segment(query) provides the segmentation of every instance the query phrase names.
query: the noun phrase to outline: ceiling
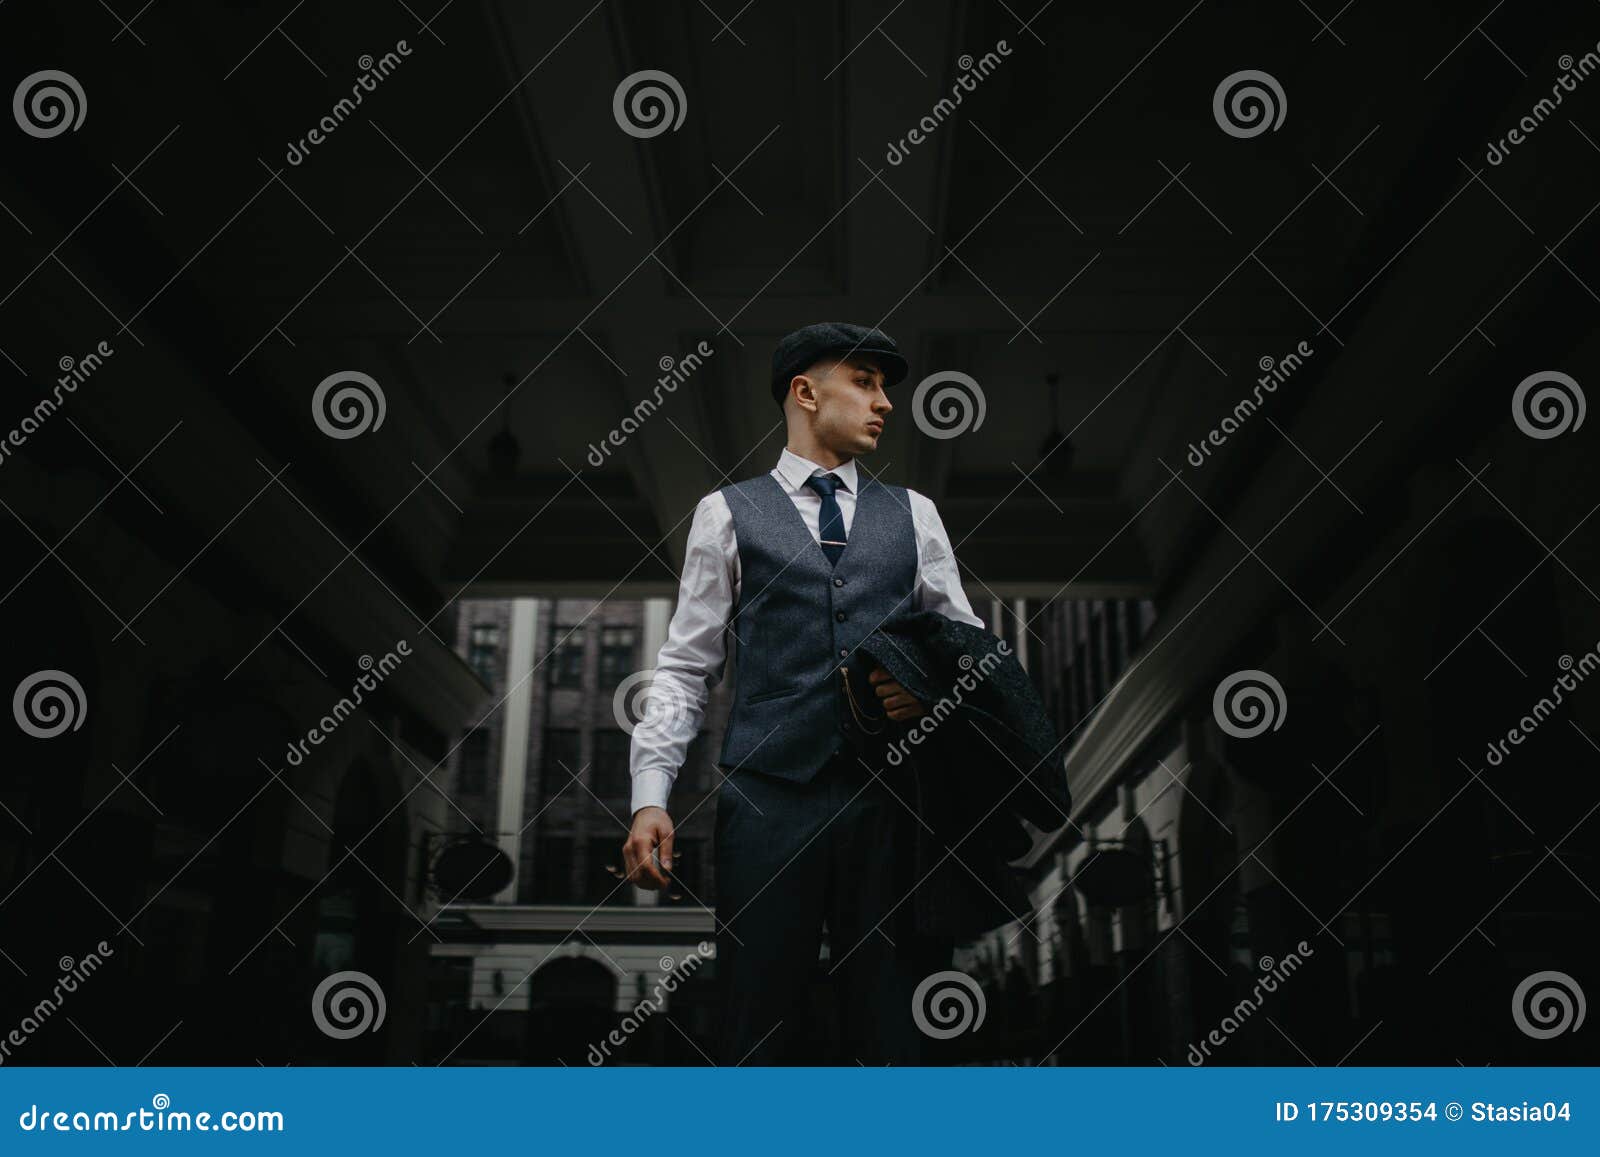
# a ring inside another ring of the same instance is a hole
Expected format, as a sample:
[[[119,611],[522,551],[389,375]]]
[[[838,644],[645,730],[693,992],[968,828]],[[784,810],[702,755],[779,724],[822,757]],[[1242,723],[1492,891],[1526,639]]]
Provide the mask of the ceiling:
[[[1259,363],[1307,338],[1331,350],[1360,322],[1362,282],[1383,276],[1356,258],[1393,232],[1381,206],[1438,203],[1440,174],[1413,172],[1412,154],[1446,110],[1509,97],[1462,92],[1464,78],[1512,79],[1495,47],[1470,37],[1478,15],[1441,4],[1410,30],[1359,5],[1326,24],[1305,5],[1161,2],[1129,7],[1046,4],[1032,18],[1010,3],[671,4],[454,2],[434,13],[400,2],[332,7],[158,3],[121,30],[111,14],[88,36],[47,10],[27,61],[57,53],[85,77],[117,77],[92,86],[94,143],[55,150],[51,172],[5,184],[7,204],[71,224],[106,194],[106,154],[130,177],[74,241],[98,255],[97,298],[86,298],[73,269],[41,260],[23,296],[64,303],[37,350],[10,336],[18,360],[55,361],[61,334],[94,335],[113,318],[187,345],[212,395],[232,406],[266,393],[298,413],[307,391],[333,371],[357,368],[381,381],[404,444],[382,450],[383,469],[432,483],[458,513],[440,564],[447,577],[500,587],[614,578],[670,583],[695,501],[710,489],[768,468],[783,440],[765,382],[772,343],[795,326],[829,318],[882,326],[913,361],[872,470],[937,498],[976,583],[1002,593],[1069,577],[1079,591],[1147,593],[1156,581],[1136,524],[1150,465],[1202,432],[1248,387]],[[1289,88],[1288,130],[1242,140],[1218,130],[1211,97],[1224,74],[1267,67]],[[984,423],[948,440],[924,434],[910,411],[916,381],[939,370],[970,374],[984,395]],[[621,79],[645,68],[671,74],[686,96],[681,126],[648,138],[621,131],[612,102]],[[364,53],[380,56],[404,40],[407,52],[338,127],[292,164],[287,155],[354,85]],[[714,351],[615,452],[588,461],[594,447],[702,340]],[[966,55],[993,63],[920,143],[889,153],[957,87]],[[1365,58],[1395,65],[1352,78],[1338,32],[1364,27]],[[489,471],[489,441],[508,428],[521,451],[513,479]],[[1496,40],[1526,60],[1546,35],[1505,22]],[[1072,449],[1034,471],[1054,419]],[[1442,72],[1425,78],[1415,63],[1442,57]],[[1321,332],[1340,301],[1350,314]]]

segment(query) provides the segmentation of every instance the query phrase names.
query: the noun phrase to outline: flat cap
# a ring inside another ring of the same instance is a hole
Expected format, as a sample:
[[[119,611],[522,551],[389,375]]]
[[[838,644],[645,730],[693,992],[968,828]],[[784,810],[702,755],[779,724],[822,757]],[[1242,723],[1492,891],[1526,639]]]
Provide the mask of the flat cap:
[[[793,377],[826,355],[850,353],[871,354],[878,358],[885,376],[885,388],[903,380],[908,371],[908,363],[891,337],[880,330],[849,323],[825,322],[807,325],[788,334],[777,343],[772,358],[771,392],[775,400],[781,405]]]

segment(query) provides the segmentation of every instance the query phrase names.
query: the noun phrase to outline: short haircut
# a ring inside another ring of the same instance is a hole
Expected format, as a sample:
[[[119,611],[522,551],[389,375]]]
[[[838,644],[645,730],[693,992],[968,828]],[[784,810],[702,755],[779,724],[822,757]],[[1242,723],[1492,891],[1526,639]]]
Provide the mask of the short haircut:
[[[824,375],[815,371],[824,366],[831,367],[848,357],[852,358],[865,357],[881,373],[886,373],[879,358],[871,352],[865,354],[844,350],[835,350],[822,355],[807,366],[790,375],[783,391],[774,397],[781,412],[785,401],[790,395],[791,391],[790,387],[793,377],[802,375],[817,378]]]

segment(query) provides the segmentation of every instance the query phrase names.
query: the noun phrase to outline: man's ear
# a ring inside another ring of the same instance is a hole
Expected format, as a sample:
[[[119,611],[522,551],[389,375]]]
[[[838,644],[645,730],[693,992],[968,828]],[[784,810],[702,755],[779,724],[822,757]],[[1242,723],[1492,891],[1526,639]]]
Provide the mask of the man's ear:
[[[817,402],[814,380],[807,375],[797,374],[791,380],[791,386],[796,381],[801,383],[798,388],[792,390],[791,395],[802,409],[813,411],[817,410]]]

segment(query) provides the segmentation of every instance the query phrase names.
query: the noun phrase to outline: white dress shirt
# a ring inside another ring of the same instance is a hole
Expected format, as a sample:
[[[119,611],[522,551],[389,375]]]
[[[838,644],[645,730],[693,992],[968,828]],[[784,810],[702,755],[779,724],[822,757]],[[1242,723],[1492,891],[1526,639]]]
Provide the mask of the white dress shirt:
[[[688,538],[677,606],[656,662],[650,695],[662,697],[657,713],[634,729],[630,752],[633,812],[650,805],[664,807],[689,745],[699,731],[710,689],[722,679],[726,657],[727,628],[740,590],[740,563],[732,514],[720,489],[707,495],[697,504]],[[918,552],[912,609],[937,611],[954,620],[982,627],[963,591],[950,541],[933,501],[913,490],[907,490]],[[804,483],[811,475],[833,473],[842,480],[835,494],[848,538],[857,498],[857,464],[851,459],[831,471],[785,448],[771,474],[790,497],[814,540],[820,540],[821,497]]]

